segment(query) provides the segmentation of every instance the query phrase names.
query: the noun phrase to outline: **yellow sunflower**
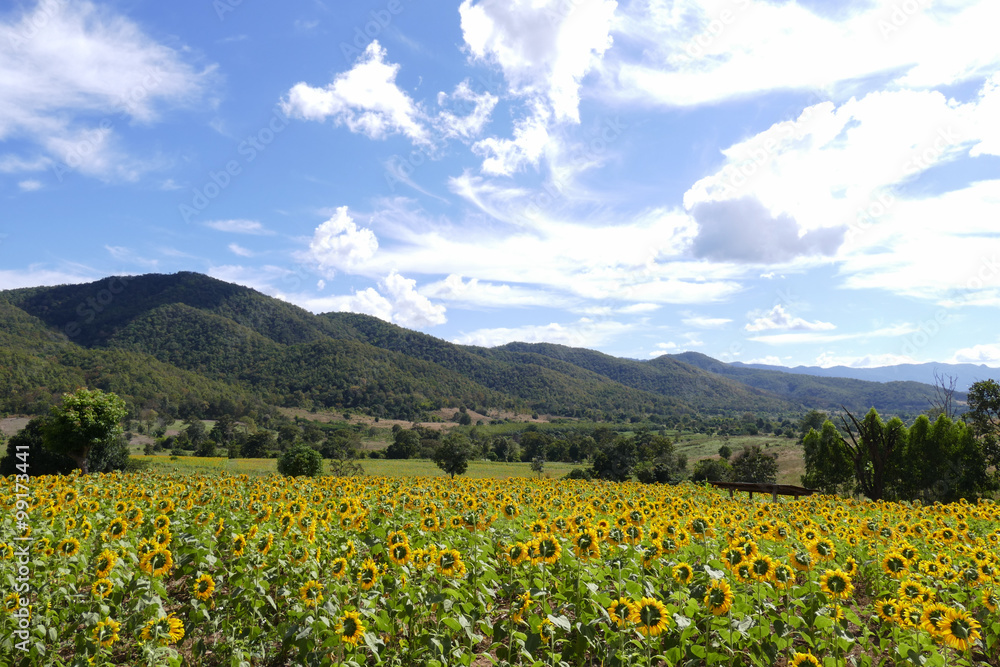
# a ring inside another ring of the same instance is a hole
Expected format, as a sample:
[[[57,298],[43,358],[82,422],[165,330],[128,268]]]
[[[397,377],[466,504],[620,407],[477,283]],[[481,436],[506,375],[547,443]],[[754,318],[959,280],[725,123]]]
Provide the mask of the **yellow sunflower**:
[[[109,549],[104,549],[97,557],[94,562],[95,570],[95,576],[99,579],[108,577],[118,558],[117,554]]]
[[[656,636],[663,632],[669,625],[669,615],[663,603],[653,598],[643,597],[639,602],[635,604],[632,616],[632,620],[642,634]]]
[[[140,569],[144,572],[155,577],[160,577],[168,574],[173,567],[174,563],[171,552],[163,548],[158,548],[144,555],[140,562]]]
[[[347,570],[348,566],[347,560],[341,557],[333,560],[330,565],[330,573],[336,578],[342,577]]]
[[[100,578],[93,583],[91,590],[92,590],[92,594],[101,598],[107,598],[111,593],[114,587],[112,581],[106,578]]]
[[[389,548],[389,559],[395,564],[400,566],[407,564],[411,556],[411,550],[408,543],[404,541],[400,541],[390,545]]]
[[[323,585],[314,580],[308,580],[299,590],[299,597],[308,607],[316,607],[323,600]]]
[[[944,618],[937,623],[941,636],[947,645],[959,651],[967,651],[976,640],[981,639],[980,624],[968,610],[948,609],[945,613]]]
[[[106,648],[110,646],[120,639],[118,632],[120,629],[120,624],[114,620],[109,618],[99,621],[92,631],[94,641],[102,647]]]
[[[607,609],[607,611],[611,618],[618,626],[622,627],[632,622],[636,609],[635,605],[632,601],[622,597],[612,603]]]
[[[202,601],[205,601],[211,598],[214,593],[215,585],[213,578],[207,573],[198,577],[194,583],[192,592],[195,597]]]
[[[705,605],[714,615],[718,616],[727,613],[732,605],[734,598],[730,585],[725,579],[718,579],[711,582],[707,589],[703,601]]]
[[[172,616],[161,616],[147,622],[142,631],[141,636],[144,641],[152,641],[162,646],[167,644],[179,642],[185,635],[182,621]]]
[[[378,566],[372,559],[368,558],[363,563],[360,568],[358,576],[358,582],[363,590],[368,591],[376,584],[379,572]]]
[[[830,598],[836,600],[848,599],[853,593],[854,588],[850,578],[846,573],[839,569],[827,570],[821,577],[820,584],[822,591]]]
[[[348,611],[343,614],[337,627],[337,632],[340,636],[342,641],[353,646],[357,645],[364,635],[365,627],[361,622],[359,614],[355,612]]]
[[[789,667],[821,667],[820,661],[809,652],[805,653],[794,652],[792,659],[789,663]]]
[[[688,583],[691,579],[693,575],[693,569],[690,564],[683,562],[679,562],[671,568],[671,575],[676,582],[683,585]]]

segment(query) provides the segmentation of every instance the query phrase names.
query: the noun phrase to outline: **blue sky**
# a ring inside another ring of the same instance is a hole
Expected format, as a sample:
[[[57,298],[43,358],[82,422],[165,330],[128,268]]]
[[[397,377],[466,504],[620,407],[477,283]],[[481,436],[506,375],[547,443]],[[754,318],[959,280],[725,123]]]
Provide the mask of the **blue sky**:
[[[414,0],[254,3],[236,0],[81,2],[51,0],[6,5],[0,23],[0,288],[89,281],[110,275],[192,270],[249,286],[315,311],[361,311],[459,343],[496,345],[515,340],[556,342],[640,359],[692,349],[726,361],[867,366],[929,361],[1000,363],[1000,46],[995,35],[1000,5],[989,0],[860,2],[519,0],[419,3]]]

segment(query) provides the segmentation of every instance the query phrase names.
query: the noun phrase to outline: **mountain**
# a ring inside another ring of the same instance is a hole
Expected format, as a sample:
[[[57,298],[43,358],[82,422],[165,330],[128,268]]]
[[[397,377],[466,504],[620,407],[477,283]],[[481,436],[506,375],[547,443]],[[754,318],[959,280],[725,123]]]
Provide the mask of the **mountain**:
[[[953,377],[956,381],[956,390],[965,392],[974,382],[1000,377],[1000,368],[966,363],[957,364],[930,362],[918,364],[901,364],[889,366],[866,368],[855,368],[844,366],[823,367],[813,366],[786,367],[760,364],[746,364],[734,362],[730,365],[779,372],[827,377],[837,377],[879,382],[908,381],[932,384],[936,382],[935,373],[941,378]]]
[[[912,381],[892,381],[882,382],[836,377],[820,377],[799,373],[792,373],[734,363],[728,364],[699,353],[687,352],[668,356],[674,360],[698,367],[710,372],[779,396],[799,400],[813,408],[828,410],[838,410],[843,406],[856,413],[865,412],[871,407],[876,407],[882,413],[904,416],[916,416],[938,402],[938,395],[933,385]],[[956,392],[955,398],[960,402],[965,400],[965,394]]]
[[[645,361],[618,358],[595,351],[550,344],[513,343],[494,348],[459,345],[365,315],[349,313],[315,314],[250,289],[187,271],[168,275],[118,276],[87,284],[0,291],[0,411],[35,412],[60,394],[84,383],[120,393],[136,408],[172,409],[201,414],[271,405],[357,409],[381,416],[415,419],[427,411],[446,406],[527,410],[598,419],[613,415],[740,414],[746,411],[794,416],[810,408],[831,408],[843,404],[861,411],[873,405],[883,412],[908,414],[923,411],[934,391],[930,385],[823,378],[725,364],[692,352]]]

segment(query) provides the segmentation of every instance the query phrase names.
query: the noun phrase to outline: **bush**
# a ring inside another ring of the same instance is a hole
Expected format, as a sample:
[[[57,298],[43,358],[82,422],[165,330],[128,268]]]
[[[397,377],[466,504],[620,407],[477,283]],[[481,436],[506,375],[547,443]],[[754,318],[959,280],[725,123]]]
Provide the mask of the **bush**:
[[[322,473],[323,465],[323,458],[319,452],[305,444],[299,444],[290,448],[279,457],[277,463],[277,469],[280,474],[288,476],[316,476]]]
[[[565,479],[582,480],[591,481],[593,478],[593,474],[590,469],[582,468],[574,468],[564,477]]]

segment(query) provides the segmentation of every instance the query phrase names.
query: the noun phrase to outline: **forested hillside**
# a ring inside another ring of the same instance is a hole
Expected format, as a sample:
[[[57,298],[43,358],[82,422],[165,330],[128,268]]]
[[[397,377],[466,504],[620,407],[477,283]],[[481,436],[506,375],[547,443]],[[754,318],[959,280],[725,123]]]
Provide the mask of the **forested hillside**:
[[[206,417],[266,406],[354,409],[379,416],[415,419],[433,409],[461,405],[486,410],[524,410],[595,419],[700,413],[794,415],[811,408],[851,407],[907,413],[923,411],[934,388],[916,383],[876,383],[791,375],[725,365],[702,355],[665,356],[649,361],[625,360],[590,350],[547,344],[513,343],[495,348],[461,346],[364,315],[337,312],[318,315],[256,291],[191,272],[110,278],[88,284],[0,291],[0,411],[37,413],[63,392],[84,384],[120,393],[135,411],[145,407]]]

